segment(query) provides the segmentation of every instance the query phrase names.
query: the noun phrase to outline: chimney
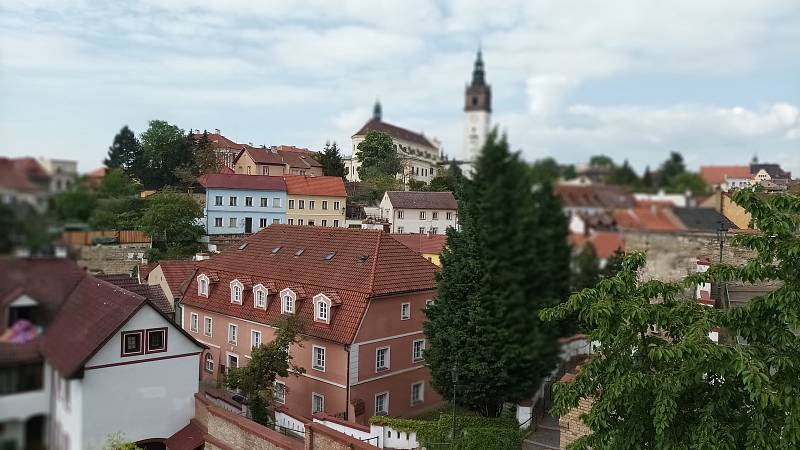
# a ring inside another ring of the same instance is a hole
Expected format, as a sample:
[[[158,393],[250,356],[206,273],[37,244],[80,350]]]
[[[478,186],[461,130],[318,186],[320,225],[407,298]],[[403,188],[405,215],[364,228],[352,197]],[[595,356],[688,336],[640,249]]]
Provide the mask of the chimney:
[[[215,134],[221,134],[221,133],[220,129],[214,129]]]

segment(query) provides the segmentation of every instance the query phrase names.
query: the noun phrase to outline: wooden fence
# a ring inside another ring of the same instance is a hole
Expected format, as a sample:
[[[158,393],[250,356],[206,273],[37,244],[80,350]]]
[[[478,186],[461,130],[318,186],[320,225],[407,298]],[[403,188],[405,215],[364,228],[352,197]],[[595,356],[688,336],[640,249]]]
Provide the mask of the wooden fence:
[[[62,235],[62,239],[65,244],[69,246],[75,246],[92,245],[92,241],[96,238],[103,237],[112,237],[116,238],[120,244],[141,243],[149,243],[151,238],[143,232],[136,230],[124,230],[120,231],[114,230],[100,230],[96,231],[64,231]]]

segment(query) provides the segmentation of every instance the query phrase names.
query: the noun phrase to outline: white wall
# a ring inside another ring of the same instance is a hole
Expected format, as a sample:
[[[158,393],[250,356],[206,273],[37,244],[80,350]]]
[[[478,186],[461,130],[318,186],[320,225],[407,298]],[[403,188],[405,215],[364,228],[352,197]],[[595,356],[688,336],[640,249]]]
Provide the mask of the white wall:
[[[84,405],[83,398],[83,387],[80,380],[64,380],[64,383],[69,383],[70,400],[68,405],[61,396],[57,394],[56,389],[51,389],[52,403],[53,407],[52,418],[54,429],[59,432],[63,432],[68,437],[70,449],[81,449],[86,447],[83,440],[84,434],[82,418]],[[48,367],[48,378],[60,377],[57,371]]]

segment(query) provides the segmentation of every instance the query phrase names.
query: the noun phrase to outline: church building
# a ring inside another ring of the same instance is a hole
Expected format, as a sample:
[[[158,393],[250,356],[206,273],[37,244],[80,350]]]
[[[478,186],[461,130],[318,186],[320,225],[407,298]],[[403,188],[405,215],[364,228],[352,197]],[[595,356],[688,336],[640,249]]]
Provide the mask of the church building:
[[[478,157],[490,131],[491,99],[491,87],[486,82],[484,64],[481,51],[479,49],[474,66],[471,83],[465,87],[465,100],[464,107],[465,117],[463,162],[459,164],[465,175],[469,176],[473,166]]]

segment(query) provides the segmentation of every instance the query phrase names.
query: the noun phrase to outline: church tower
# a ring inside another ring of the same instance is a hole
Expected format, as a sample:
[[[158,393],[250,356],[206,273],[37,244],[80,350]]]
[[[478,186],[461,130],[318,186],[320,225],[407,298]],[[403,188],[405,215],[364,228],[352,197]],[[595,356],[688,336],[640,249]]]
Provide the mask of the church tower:
[[[486,83],[481,51],[479,48],[472,75],[472,80],[465,90],[465,134],[464,157],[467,162],[472,162],[476,161],[485,142],[490,130],[491,96],[491,87]]]

